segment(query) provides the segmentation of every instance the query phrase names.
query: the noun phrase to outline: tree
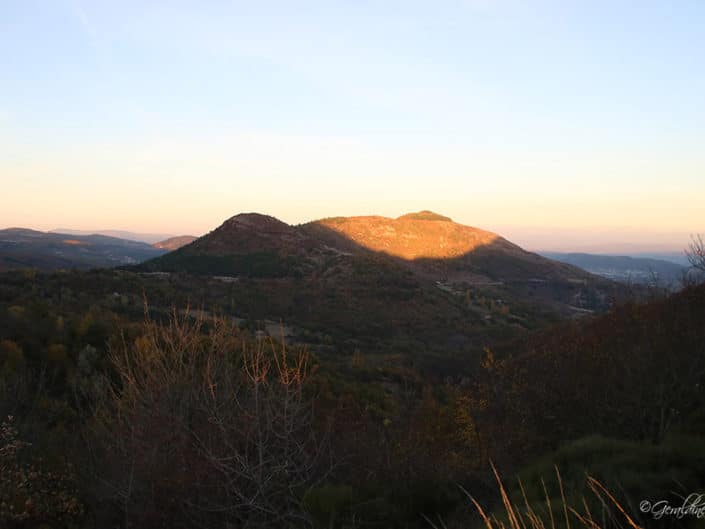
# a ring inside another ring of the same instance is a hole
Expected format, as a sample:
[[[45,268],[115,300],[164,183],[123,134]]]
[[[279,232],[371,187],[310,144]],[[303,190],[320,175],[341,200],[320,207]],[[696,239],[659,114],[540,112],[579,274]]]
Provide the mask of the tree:
[[[175,314],[169,323],[145,322],[142,335],[131,343],[126,340],[109,351],[113,373],[102,386],[108,390],[96,412],[94,444],[98,463],[98,476],[121,519],[113,521],[124,527],[293,527],[310,525],[302,503],[306,490],[325,477],[327,467],[323,441],[313,429],[313,404],[304,389],[309,371],[305,351],[288,351],[286,347],[262,340],[253,342],[224,320],[193,319]]]
[[[705,240],[702,235],[698,234],[699,235],[691,235],[691,241],[688,248],[685,252],[691,267],[701,272],[705,273]]]

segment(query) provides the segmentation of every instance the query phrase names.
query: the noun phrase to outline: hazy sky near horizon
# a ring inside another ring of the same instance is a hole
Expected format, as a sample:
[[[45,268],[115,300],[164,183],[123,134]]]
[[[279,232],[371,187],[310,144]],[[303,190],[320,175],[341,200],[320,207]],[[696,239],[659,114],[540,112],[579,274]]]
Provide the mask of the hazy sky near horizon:
[[[543,232],[547,238],[576,237],[599,242],[622,233],[651,242],[653,234],[705,232],[705,1],[527,0],[248,2],[0,0],[0,227],[111,229],[202,234],[237,212],[258,211],[295,223],[332,215],[380,214],[391,216],[431,208],[466,224],[513,233]]]

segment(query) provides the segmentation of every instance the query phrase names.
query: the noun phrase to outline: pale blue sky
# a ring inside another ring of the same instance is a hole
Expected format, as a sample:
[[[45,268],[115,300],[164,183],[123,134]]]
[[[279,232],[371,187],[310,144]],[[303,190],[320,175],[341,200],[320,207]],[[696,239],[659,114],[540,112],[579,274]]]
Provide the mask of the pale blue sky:
[[[705,2],[491,0],[352,2],[180,2],[56,0],[0,0],[0,226],[107,228],[200,234],[238,211],[262,211],[293,223],[330,215],[379,214],[394,216],[411,210],[434,209],[464,223],[497,230],[524,241],[536,234],[604,241],[620,233],[651,240],[705,229]]]

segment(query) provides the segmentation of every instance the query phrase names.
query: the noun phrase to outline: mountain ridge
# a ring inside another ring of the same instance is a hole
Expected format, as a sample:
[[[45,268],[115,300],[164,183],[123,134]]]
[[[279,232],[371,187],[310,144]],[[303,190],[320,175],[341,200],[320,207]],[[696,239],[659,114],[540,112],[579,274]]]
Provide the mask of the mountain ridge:
[[[56,228],[48,231],[48,233],[55,233],[69,235],[81,235],[85,236],[96,235],[100,235],[138,242],[143,242],[149,244],[153,244],[176,236],[175,235],[163,233],[145,233],[114,229],[85,230],[66,228]]]
[[[0,270],[23,268],[36,268],[41,270],[106,268],[137,263],[162,255],[164,251],[142,242],[96,234],[82,235],[46,232],[24,228],[10,228],[0,230]]]
[[[217,228],[186,246],[140,265],[139,269],[146,271],[183,272],[203,275],[259,278],[294,278],[314,282],[322,279],[343,284],[354,284],[361,273],[379,277],[374,283],[382,285],[384,276],[391,283],[405,284],[408,273],[425,285],[442,286],[447,292],[460,293],[470,288],[489,288],[496,297],[513,297],[525,301],[588,308],[607,306],[612,283],[571,265],[557,262],[527,251],[495,233],[453,222],[450,218],[428,211],[403,215],[395,219],[376,215],[322,219],[298,225],[289,225],[272,216],[255,213],[243,213],[232,216]]]

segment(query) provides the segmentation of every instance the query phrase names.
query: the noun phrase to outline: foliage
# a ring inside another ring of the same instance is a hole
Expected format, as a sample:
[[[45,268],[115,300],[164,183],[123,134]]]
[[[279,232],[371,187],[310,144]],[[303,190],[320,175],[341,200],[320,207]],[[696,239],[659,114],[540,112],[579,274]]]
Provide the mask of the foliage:
[[[69,466],[58,470],[50,470],[38,460],[22,461],[21,452],[30,446],[19,439],[17,430],[13,425],[13,417],[9,417],[0,424],[0,527],[15,527],[35,525],[41,523],[55,523],[64,526],[75,526],[83,519],[84,507],[78,496],[78,491],[73,473]]]

